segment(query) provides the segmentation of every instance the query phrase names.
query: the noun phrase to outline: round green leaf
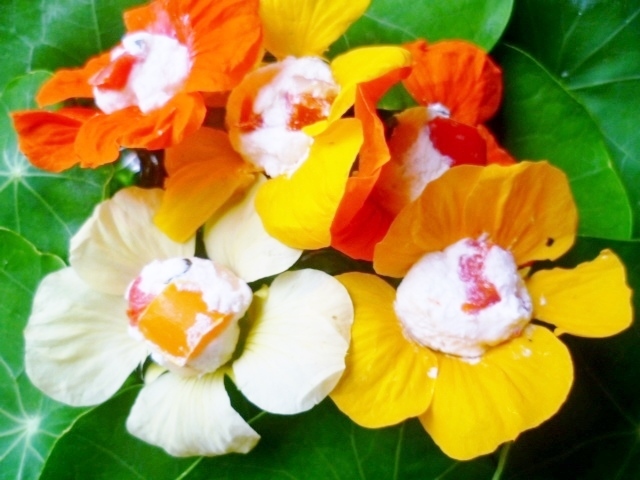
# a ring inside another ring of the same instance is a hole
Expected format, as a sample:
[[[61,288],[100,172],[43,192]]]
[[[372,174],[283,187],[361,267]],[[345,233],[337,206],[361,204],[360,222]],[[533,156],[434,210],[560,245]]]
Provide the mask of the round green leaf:
[[[630,237],[632,225],[631,209],[627,195],[617,174],[613,167],[611,157],[599,130],[589,113],[555,78],[528,54],[516,48],[506,46],[499,51],[499,58],[504,71],[505,90],[503,104],[504,144],[516,158],[533,160],[546,159],[558,166],[568,175],[579,212],[579,231],[581,235],[604,238],[624,239]]]

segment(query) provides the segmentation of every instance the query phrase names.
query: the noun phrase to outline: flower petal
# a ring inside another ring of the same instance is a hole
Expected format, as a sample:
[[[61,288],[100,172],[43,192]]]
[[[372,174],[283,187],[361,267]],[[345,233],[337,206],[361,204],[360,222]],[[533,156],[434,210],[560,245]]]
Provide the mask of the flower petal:
[[[361,123],[356,119],[348,118],[334,122],[328,129],[315,139],[308,158],[302,166],[289,178],[282,176],[270,179],[259,191],[256,200],[256,207],[267,231],[274,237],[293,248],[306,249],[316,249],[328,246],[331,242],[330,227],[344,192],[349,173],[363,140]]]
[[[344,375],[331,395],[338,408],[360,425],[371,428],[392,425],[425,412],[431,400],[438,368],[436,356],[429,350],[408,341],[403,334],[402,329],[393,309],[395,291],[391,286],[376,276],[360,273],[346,273],[336,278],[347,287],[355,306],[355,319],[352,331],[352,341],[346,360],[347,365]]]
[[[419,419],[436,444],[451,458],[465,460],[494,451],[501,443],[515,439],[521,432],[539,425],[557,412],[567,397],[573,380],[573,369],[570,355],[566,347],[550,332],[544,328],[529,326],[523,335],[492,349],[476,362],[439,354],[439,373],[431,407]]]
[[[373,81],[393,72],[410,66],[412,60],[410,52],[399,46],[374,46],[354,49],[336,57],[331,63],[331,69],[335,79],[341,88],[339,93],[332,106],[329,118],[330,122],[340,118],[347,110],[353,106],[356,98],[356,89],[359,84]]]
[[[259,176],[257,181],[247,193],[236,201],[226,206],[214,217],[205,226],[204,241],[209,258],[226,266],[246,282],[251,282],[283,272],[293,265],[302,254],[302,250],[290,248],[269,235],[264,228],[255,208],[255,199],[258,189],[267,181],[263,176]]]
[[[536,260],[555,259],[567,251],[574,242],[577,225],[577,211],[566,176],[562,171],[546,162],[522,162],[511,166],[490,165],[486,167],[460,166],[450,169],[437,179],[429,183],[420,197],[402,210],[392,224],[386,237],[376,247],[374,261],[375,270],[382,275],[403,276],[411,265],[425,253],[439,251],[463,238],[476,238],[486,233],[493,242],[512,252],[519,266]]]
[[[559,331],[586,337],[606,337],[620,332],[628,327],[633,320],[632,303],[632,291],[627,285],[624,265],[616,255],[609,250],[603,250],[594,261],[585,262],[572,269],[555,268],[536,272],[526,283],[530,295],[534,306],[534,317],[557,326]]]
[[[350,25],[362,15],[369,6],[370,0],[356,0],[349,2],[345,2],[334,0],[260,0],[260,15],[263,21],[264,29],[264,45],[267,50],[280,59],[289,55],[298,56],[321,56],[335,40],[347,30]]]
[[[283,414],[292,414],[305,411],[321,401],[333,389],[344,369],[344,358],[348,349],[350,335],[349,331],[353,318],[353,307],[347,291],[337,280],[321,271],[307,269],[283,273],[275,279],[265,295],[256,293],[250,315],[251,325],[243,352],[232,365],[234,380],[238,388],[252,403],[269,412]]]
[[[407,89],[420,104],[425,106],[436,103],[442,104],[451,112],[451,119],[474,126],[484,122],[494,115],[500,103],[502,94],[502,71],[480,47],[462,40],[447,40],[428,45],[423,39],[404,45],[412,53],[414,60],[414,67],[411,74],[404,82]]]
[[[219,372],[202,376],[182,376],[168,372],[143,387],[133,406],[126,423],[128,431],[135,436],[147,442],[162,448],[173,456],[220,455],[233,452],[246,453],[252,449],[260,437],[231,406],[228,395],[224,388],[223,373]]]
[[[236,191],[246,188],[254,179],[253,168],[241,159],[232,147],[225,132],[208,128],[201,128],[178,145],[165,151],[165,165],[168,175],[165,181],[165,193],[160,207],[154,218],[155,224],[171,238],[177,241],[185,241],[217,211]]]
[[[147,190],[131,187],[120,191],[111,199],[103,202],[96,207],[92,215],[71,240],[70,255],[70,262],[80,277],[93,288],[101,292],[123,296],[128,285],[140,272],[143,267],[151,261],[176,257],[192,257],[195,251],[195,242],[193,238],[184,243],[173,242],[153,224],[152,218],[161,201],[162,191],[158,189]]]
[[[133,339],[128,333],[127,305],[123,296],[106,295],[90,289],[76,274],[72,268],[65,268],[44,278],[35,295],[32,312],[25,331],[25,363],[27,374],[34,385],[56,400],[75,406],[94,405],[105,401],[115,393],[134,369],[145,360],[147,350],[143,343]]]

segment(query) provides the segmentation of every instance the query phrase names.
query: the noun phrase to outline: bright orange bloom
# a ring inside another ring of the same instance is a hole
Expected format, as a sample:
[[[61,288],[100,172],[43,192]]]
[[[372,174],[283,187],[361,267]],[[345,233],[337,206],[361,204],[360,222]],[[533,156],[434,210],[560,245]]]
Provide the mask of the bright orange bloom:
[[[36,98],[39,106],[43,107],[74,98],[92,98],[98,108],[63,109],[56,112],[29,111],[15,112],[13,116],[21,150],[35,166],[53,171],[61,171],[78,163],[84,167],[94,167],[116,160],[121,147],[129,148],[162,149],[178,143],[187,135],[198,129],[204,120],[206,109],[203,93],[228,91],[236,85],[247,71],[255,65],[261,54],[261,27],[258,12],[258,0],[157,0],[147,5],[127,11],[124,16],[127,32],[121,43],[109,52],[89,60],[83,68],[60,70],[43,85]],[[61,147],[65,153],[64,157],[58,152]]]
[[[427,185],[420,197],[401,211],[374,252],[374,268],[378,274],[403,278],[396,290],[376,275],[351,272],[338,277],[350,292],[356,311],[345,373],[331,396],[340,409],[359,425],[371,428],[389,426],[415,416],[446,454],[461,461],[494,451],[501,443],[515,439],[521,432],[537,426],[555,414],[566,399],[574,377],[570,352],[557,337],[563,333],[589,337],[605,337],[627,329],[632,320],[631,291],[626,283],[624,266],[614,253],[605,249],[597,258],[569,270],[556,268],[528,273],[531,262],[557,259],[574,244],[578,215],[565,174],[545,162],[524,162],[506,167],[495,165],[483,167],[465,165],[451,169]],[[535,319],[557,327],[553,333]]]

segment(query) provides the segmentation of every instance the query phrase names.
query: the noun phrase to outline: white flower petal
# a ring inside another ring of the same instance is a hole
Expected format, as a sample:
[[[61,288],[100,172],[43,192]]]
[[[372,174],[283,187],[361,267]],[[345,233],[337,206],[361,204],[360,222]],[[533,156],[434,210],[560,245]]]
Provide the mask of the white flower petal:
[[[195,242],[193,238],[184,243],[174,242],[153,224],[153,216],[159,207],[163,192],[158,189],[144,189],[131,187],[120,191],[112,198],[98,205],[91,216],[71,240],[70,262],[82,279],[97,291],[117,295],[123,295],[128,285],[139,273],[142,268],[153,260],[177,257],[192,257],[195,250]]]
[[[162,448],[173,456],[218,455],[233,452],[246,453],[254,447],[260,437],[231,406],[229,398],[224,388],[223,373],[219,371],[205,376],[183,376],[168,372],[143,388],[139,394],[127,420],[127,428],[130,433],[147,442]]]
[[[291,414],[307,410],[322,400],[335,386],[345,367],[344,358],[348,349],[353,312],[352,302],[345,288],[331,276],[317,270],[302,270],[284,273],[275,279],[263,304],[251,309],[256,313],[242,354],[232,365],[236,385],[248,399],[259,407],[272,413]],[[254,301],[262,301],[258,293]]]
[[[25,332],[25,361],[27,374],[34,384],[52,398],[74,406],[99,404],[114,394],[130,374],[148,355],[144,345],[129,336],[126,312],[127,305],[123,297],[108,295],[90,289],[76,274],[72,268],[67,268],[44,277],[35,295],[33,307]]]
[[[208,255],[212,259],[228,267],[247,283],[283,272],[295,263],[302,254],[302,250],[290,248],[272,237],[265,230],[261,220],[256,211],[254,204],[257,191],[266,180],[263,176],[259,176],[257,181],[241,200],[230,208],[226,208],[210,220],[205,227],[204,240]]]

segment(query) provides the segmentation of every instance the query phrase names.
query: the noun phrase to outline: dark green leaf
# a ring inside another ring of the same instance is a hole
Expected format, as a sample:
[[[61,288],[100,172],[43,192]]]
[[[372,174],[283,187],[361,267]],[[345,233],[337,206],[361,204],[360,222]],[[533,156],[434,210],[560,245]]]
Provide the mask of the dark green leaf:
[[[562,85],[528,54],[514,47],[504,47],[499,50],[499,57],[505,73],[505,92],[503,104],[504,144],[517,158],[534,160],[545,159],[558,166],[568,175],[579,211],[579,234],[587,236],[622,239],[630,237],[632,225],[631,212],[628,198],[617,174],[612,165],[611,157],[597,126],[586,109],[570,95]]]
[[[48,454],[55,442],[84,410],[66,407],[48,398],[31,385],[25,374],[23,363],[24,351],[22,332],[26,323],[33,295],[39,280],[46,274],[65,266],[59,258],[38,252],[32,245],[15,233],[0,228],[0,319],[0,334],[2,341],[0,360],[0,464],[0,478],[9,480],[36,479]]]
[[[584,105],[598,127],[611,151],[613,161],[628,192],[634,214],[634,237],[640,237],[640,136],[637,132],[637,126],[640,122],[640,0],[594,0],[586,1],[564,0],[519,0],[509,34],[510,40],[536,58],[572,96]]]

